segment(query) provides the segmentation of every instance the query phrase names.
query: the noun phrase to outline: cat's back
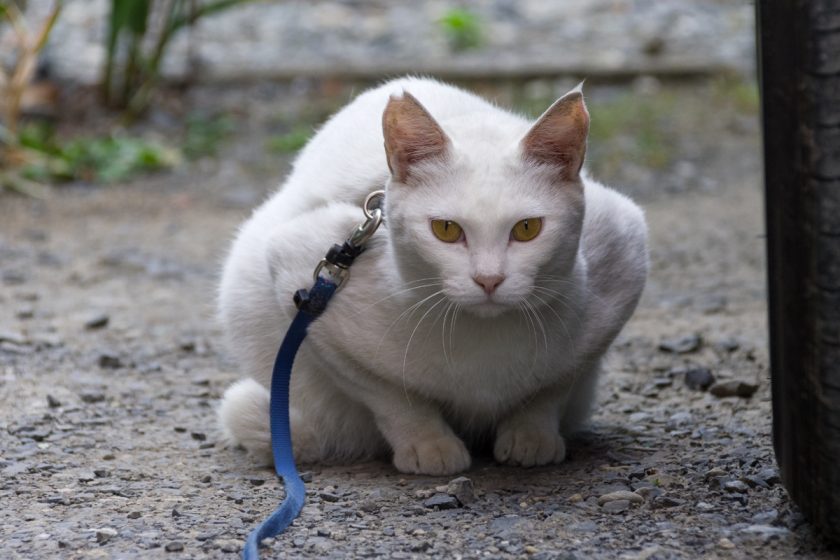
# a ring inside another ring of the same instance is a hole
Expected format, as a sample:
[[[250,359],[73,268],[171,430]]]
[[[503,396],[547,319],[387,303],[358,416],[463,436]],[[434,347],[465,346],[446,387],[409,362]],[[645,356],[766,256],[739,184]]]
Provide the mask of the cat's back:
[[[252,222],[266,222],[295,216],[330,203],[341,202],[359,204],[370,191],[383,188],[389,173],[383,144],[382,115],[390,96],[408,92],[418,99],[449,134],[459,132],[446,125],[456,119],[462,123],[465,119],[484,122],[493,122],[498,127],[511,126],[518,128],[526,121],[467,91],[430,79],[409,77],[396,79],[362,93],[325,123],[300,153],[289,176],[279,189],[253,216]]]

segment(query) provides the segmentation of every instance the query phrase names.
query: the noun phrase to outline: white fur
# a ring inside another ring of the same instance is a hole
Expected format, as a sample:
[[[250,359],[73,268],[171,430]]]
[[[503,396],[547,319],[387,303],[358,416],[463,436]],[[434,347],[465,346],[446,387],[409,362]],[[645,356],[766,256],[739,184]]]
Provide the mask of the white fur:
[[[396,468],[409,473],[450,474],[470,467],[467,444],[491,438],[498,461],[527,466],[563,461],[565,454],[563,435],[587,419],[593,402],[600,359],[636,307],[647,273],[646,227],[641,210],[627,198],[584,176],[575,184],[556,184],[544,168],[525,163],[520,143],[532,123],[459,89],[427,79],[400,79],[363,93],[325,124],[300,155],[284,185],[243,224],[226,263],[220,289],[220,315],[232,352],[250,379],[230,387],[219,410],[222,427],[229,438],[260,457],[268,459],[268,388],[275,353],[295,312],[293,292],[310,286],[313,268],[332,244],[340,241],[364,218],[359,207],[369,191],[386,187],[386,222],[353,266],[351,279],[314,324],[297,357],[292,377],[292,429],[296,457],[301,461],[348,461],[391,452]],[[410,92],[431,114],[452,141],[447,161],[421,162],[411,182],[401,183],[389,178],[380,119],[390,96]],[[465,230],[468,243],[443,243],[432,236],[429,219],[455,219]],[[544,217],[543,231],[530,242],[508,241],[509,230],[519,219]],[[479,274],[505,274],[505,280],[489,298],[471,278]]]

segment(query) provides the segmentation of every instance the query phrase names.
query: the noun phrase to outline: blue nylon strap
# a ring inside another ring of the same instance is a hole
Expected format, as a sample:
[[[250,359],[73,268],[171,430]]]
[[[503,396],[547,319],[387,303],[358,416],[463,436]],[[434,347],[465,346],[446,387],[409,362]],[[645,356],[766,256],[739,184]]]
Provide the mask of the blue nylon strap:
[[[285,488],[285,498],[275,511],[256,528],[249,535],[242,553],[243,560],[259,560],[258,548],[263,539],[273,537],[285,530],[299,514],[303,506],[305,498],[305,486],[297,471],[294,459],[291,439],[289,413],[289,391],[291,374],[296,354],[307,333],[308,326],[321,314],[338,286],[320,276],[308,294],[308,300],[301,305],[284,338],[277,355],[272,374],[270,405],[270,419],[272,450],[276,473],[283,479]]]

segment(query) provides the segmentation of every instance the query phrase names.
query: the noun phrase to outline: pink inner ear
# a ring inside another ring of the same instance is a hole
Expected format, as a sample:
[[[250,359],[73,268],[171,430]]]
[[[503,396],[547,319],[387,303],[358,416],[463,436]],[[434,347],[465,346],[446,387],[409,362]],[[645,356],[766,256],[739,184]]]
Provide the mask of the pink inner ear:
[[[409,176],[411,166],[429,158],[442,156],[446,153],[448,138],[438,124],[415,98],[406,92],[401,98],[391,97],[383,115],[383,132],[388,163],[392,173],[397,180],[402,182]]]
[[[523,155],[528,161],[559,167],[563,178],[569,181],[577,178],[584,160],[589,123],[589,116],[581,94],[576,91],[560,99],[545,112],[524,138],[522,142]]]

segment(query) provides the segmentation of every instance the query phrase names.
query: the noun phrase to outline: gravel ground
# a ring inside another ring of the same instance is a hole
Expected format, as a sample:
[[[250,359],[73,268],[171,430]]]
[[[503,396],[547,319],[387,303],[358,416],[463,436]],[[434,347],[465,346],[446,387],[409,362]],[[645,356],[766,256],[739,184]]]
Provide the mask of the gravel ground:
[[[306,464],[309,498],[299,521],[271,545],[276,557],[631,558],[831,558],[780,486],[771,447],[765,311],[763,233],[755,127],[747,130],[707,110],[714,133],[688,134],[694,168],[691,189],[629,188],[644,202],[651,228],[652,272],[641,306],[611,352],[593,427],[570,443],[570,459],[560,466],[525,470],[499,467],[485,456],[460,480],[399,474],[387,462],[328,467]],[[270,470],[256,467],[241,451],[224,447],[218,440],[213,409],[226,386],[238,377],[233,364],[226,360],[211,313],[218,264],[238,223],[281,174],[278,162],[258,174],[227,156],[173,173],[106,188],[67,187],[45,201],[0,195],[0,501],[0,545],[4,558],[219,558],[237,555],[249,530],[277,504],[283,489]],[[710,107],[700,87],[679,94],[699,107]],[[246,153],[253,138],[240,138],[229,154]]]
[[[212,80],[259,76],[332,75],[337,73],[361,75],[413,72],[458,75],[579,73],[590,77],[604,73],[631,73],[641,71],[704,71],[723,67],[754,74],[754,7],[752,1],[692,0],[565,0],[559,3],[542,0],[486,0],[456,3],[433,0],[321,0],[314,2],[256,2],[201,21],[190,34],[181,34],[172,44],[164,65],[168,76],[192,75]],[[101,76],[109,1],[103,0],[69,0],[46,49],[45,60],[56,77],[94,84]],[[454,48],[439,20],[457,4],[467,7],[476,17],[483,37],[480,49],[461,51]],[[52,0],[29,0],[29,13],[34,20],[52,6]],[[0,36],[0,51],[13,40],[11,32]]]

